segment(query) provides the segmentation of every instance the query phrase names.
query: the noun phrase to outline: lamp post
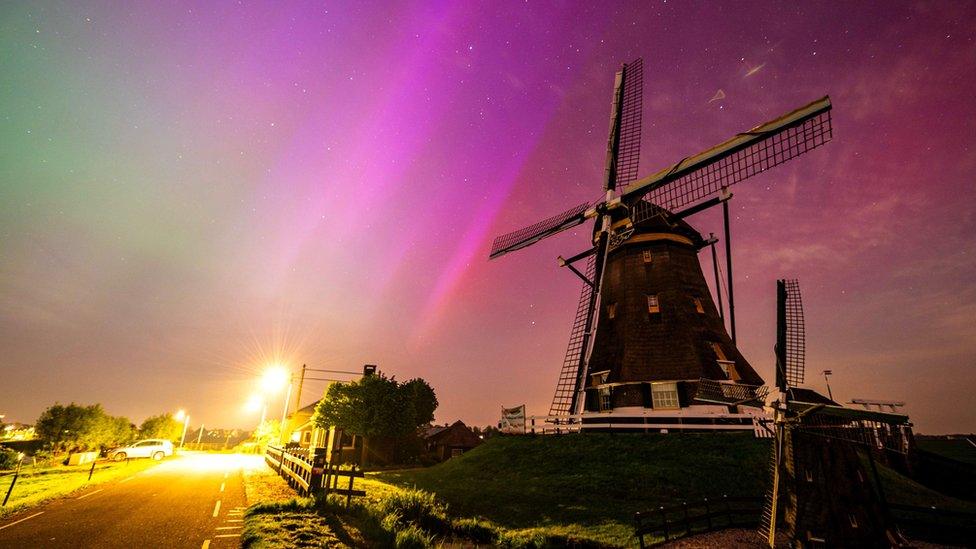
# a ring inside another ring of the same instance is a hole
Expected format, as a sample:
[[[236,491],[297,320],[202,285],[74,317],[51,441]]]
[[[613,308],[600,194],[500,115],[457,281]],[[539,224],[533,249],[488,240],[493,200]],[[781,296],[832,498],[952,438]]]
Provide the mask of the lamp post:
[[[823,374],[825,379],[826,385],[828,392],[828,397],[833,401],[832,394],[829,383],[829,376],[832,375],[832,370],[823,370]]]
[[[190,417],[184,410],[180,409],[175,416],[176,420],[183,419],[184,422],[181,437],[179,448],[181,451],[183,448],[186,434]]]

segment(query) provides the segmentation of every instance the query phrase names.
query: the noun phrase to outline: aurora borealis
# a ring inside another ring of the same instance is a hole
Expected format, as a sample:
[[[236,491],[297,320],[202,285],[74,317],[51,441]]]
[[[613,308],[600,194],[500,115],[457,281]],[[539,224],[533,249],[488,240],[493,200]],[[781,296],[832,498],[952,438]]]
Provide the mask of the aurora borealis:
[[[807,310],[808,382],[823,391],[820,370],[833,369],[832,390],[842,402],[858,397],[902,400],[920,432],[972,432],[976,427],[976,283],[976,207],[976,7],[973,3],[776,4],[545,2],[410,3],[7,3],[0,10],[0,410],[10,420],[30,422],[53,401],[98,402],[135,420],[182,406],[209,425],[248,426],[255,420],[241,409],[253,382],[267,362],[353,370],[370,361],[398,379],[424,376],[439,393],[438,420],[494,424],[500,407],[527,403],[530,413],[546,413],[576,307],[578,280],[554,261],[586,247],[586,230],[573,231],[489,263],[486,253],[493,237],[599,196],[613,75],[620,63],[643,55],[645,65],[644,134],[640,174],[644,175],[828,93],[834,102],[832,143],[732,189],[736,310],[740,349],[767,382],[772,380],[775,278],[799,277]],[[722,232],[717,211],[689,219],[702,233]],[[305,403],[324,386],[307,384]]]

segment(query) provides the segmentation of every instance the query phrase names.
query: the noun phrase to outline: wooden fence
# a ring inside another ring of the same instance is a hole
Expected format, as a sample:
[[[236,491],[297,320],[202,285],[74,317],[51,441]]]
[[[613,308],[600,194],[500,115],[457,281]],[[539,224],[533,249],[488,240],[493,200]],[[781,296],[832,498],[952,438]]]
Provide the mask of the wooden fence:
[[[701,501],[668,507],[660,507],[654,510],[635,513],[635,534],[641,548],[699,533],[728,528],[757,526],[761,517],[763,497],[732,497],[724,496],[713,499],[706,498]],[[649,543],[645,541],[645,536],[652,536],[656,539]]]
[[[366,496],[366,491],[354,488],[354,479],[364,477],[364,473],[353,465],[351,469],[341,469],[337,463],[329,463],[327,450],[323,448],[313,450],[297,448],[290,449],[272,446],[268,446],[265,451],[265,460],[269,467],[278,472],[299,495],[308,496],[317,494],[346,496],[346,506],[348,507],[352,496]],[[342,483],[341,479],[349,479]]]
[[[673,415],[651,414],[638,412],[634,413],[592,413],[568,415],[542,416],[530,416],[526,418],[525,433],[535,435],[561,434],[583,432],[642,432],[646,433],[677,432],[748,431],[758,438],[770,438],[772,431],[766,425],[769,421],[765,417],[751,414],[709,413],[692,413],[684,411]]]

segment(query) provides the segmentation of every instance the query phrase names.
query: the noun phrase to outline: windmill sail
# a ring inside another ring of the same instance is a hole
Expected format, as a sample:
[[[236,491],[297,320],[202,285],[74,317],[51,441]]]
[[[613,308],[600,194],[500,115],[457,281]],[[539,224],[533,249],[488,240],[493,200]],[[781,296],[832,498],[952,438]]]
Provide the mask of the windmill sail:
[[[633,205],[643,198],[673,212],[717,194],[720,190],[785,162],[826,143],[832,138],[831,105],[829,97],[824,97],[774,120],[738,135],[706,151],[684,159],[671,167],[630,184],[621,196],[625,201]]]
[[[805,366],[805,332],[802,300],[798,280],[785,280],[786,294],[785,312],[786,316],[786,334],[785,349],[786,353],[785,370],[787,384],[791,387],[796,387],[804,382]]]
[[[621,188],[637,179],[639,163],[642,124],[643,74],[643,62],[641,57],[625,66],[623,86],[621,98],[619,141],[616,152],[614,188]]]
[[[586,220],[586,213],[590,206],[590,202],[584,202],[566,211],[519,230],[499,236],[494,241],[490,252],[489,259],[493,259],[505,254],[528,246],[542,239],[582,223]]]
[[[589,284],[583,283],[578,306],[572,328],[569,342],[559,376],[549,415],[560,415],[574,413],[573,405],[581,383],[581,378],[585,349],[587,316],[590,310],[593,287]],[[592,281],[595,273],[595,257],[591,255],[588,259],[585,274]]]

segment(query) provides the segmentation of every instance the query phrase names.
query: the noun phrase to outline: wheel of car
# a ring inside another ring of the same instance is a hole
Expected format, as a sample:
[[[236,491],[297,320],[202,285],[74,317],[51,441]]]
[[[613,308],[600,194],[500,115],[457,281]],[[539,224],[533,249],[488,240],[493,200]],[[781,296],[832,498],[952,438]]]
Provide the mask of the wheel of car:
[[[126,459],[126,453],[122,452],[121,452],[114,454],[114,460],[117,461],[122,461]]]
[[[152,456],[152,459],[156,461],[161,461],[164,457],[164,452],[160,451],[156,451]]]

